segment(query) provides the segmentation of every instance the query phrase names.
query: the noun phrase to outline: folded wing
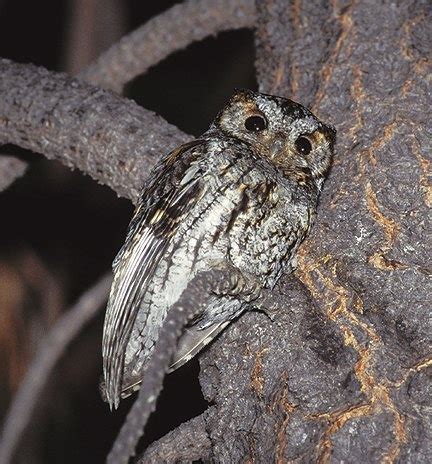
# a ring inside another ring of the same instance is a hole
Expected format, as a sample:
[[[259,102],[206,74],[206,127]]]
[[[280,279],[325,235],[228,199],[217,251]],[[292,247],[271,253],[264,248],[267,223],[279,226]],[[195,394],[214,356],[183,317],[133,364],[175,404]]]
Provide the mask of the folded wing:
[[[201,141],[195,141],[181,147],[171,154],[154,174],[143,191],[142,201],[136,210],[129,227],[126,241],[113,263],[114,277],[106,312],[103,340],[103,364],[107,399],[111,406],[117,407],[120,398],[125,352],[133,326],[149,281],[155,270],[178,226],[199,199],[203,191],[200,169],[192,150]],[[176,163],[177,169],[171,169],[171,164],[182,157],[182,162]]]

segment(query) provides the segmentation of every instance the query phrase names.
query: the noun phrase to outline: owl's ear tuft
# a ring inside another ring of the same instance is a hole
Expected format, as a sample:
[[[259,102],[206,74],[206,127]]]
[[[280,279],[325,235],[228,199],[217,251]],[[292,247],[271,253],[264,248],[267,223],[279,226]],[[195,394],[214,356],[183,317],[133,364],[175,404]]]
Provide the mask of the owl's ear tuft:
[[[256,96],[254,92],[248,89],[238,88],[236,88],[230,100],[231,102],[238,101],[248,101],[253,100]]]
[[[334,146],[336,142],[336,138],[337,134],[336,128],[332,125],[326,124],[325,126],[325,130],[326,134],[328,137],[330,142],[330,146],[333,151],[334,147]]]

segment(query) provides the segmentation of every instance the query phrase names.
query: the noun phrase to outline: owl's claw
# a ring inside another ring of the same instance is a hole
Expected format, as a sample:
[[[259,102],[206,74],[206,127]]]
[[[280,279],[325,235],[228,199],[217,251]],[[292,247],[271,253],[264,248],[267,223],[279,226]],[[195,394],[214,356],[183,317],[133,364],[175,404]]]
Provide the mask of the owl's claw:
[[[228,270],[230,276],[229,280],[225,280],[221,282],[219,287],[215,291],[216,294],[222,296],[230,296],[237,297],[246,302],[250,302],[255,300],[260,296],[262,287],[253,276],[244,274],[231,264],[224,262],[215,263],[215,268],[220,269]]]
[[[255,303],[252,309],[256,311],[264,313],[272,322],[274,322],[276,318],[276,311],[268,307],[263,304],[257,303],[256,305]]]

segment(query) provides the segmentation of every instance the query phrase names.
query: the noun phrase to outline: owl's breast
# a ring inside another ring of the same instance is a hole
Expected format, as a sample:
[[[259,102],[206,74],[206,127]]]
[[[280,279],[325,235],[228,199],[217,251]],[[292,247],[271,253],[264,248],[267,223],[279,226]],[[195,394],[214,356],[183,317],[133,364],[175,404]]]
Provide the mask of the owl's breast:
[[[238,215],[228,228],[228,251],[230,260],[237,268],[256,275],[261,281],[264,286],[272,287],[281,275],[284,269],[288,267],[297,248],[309,227],[310,213],[308,205],[304,204],[294,204],[292,197],[285,192],[281,192],[272,182],[267,182],[253,189],[245,189],[244,194],[247,199],[248,207]],[[264,194],[257,194],[257,189],[263,190]]]
[[[204,222],[204,239],[210,253],[228,260],[236,267],[242,271],[253,274],[261,281],[263,286],[273,286],[286,268],[291,266],[294,253],[309,229],[316,201],[313,193],[310,189],[299,186],[296,182],[284,179],[255,160],[237,160],[234,167],[230,167],[228,176],[225,176],[225,183],[219,185],[217,198],[218,209],[209,214]]]

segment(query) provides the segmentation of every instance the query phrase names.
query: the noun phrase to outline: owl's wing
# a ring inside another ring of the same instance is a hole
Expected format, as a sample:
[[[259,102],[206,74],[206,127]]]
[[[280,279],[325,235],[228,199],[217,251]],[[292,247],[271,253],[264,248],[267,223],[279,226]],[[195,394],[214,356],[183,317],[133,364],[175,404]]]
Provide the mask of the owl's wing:
[[[126,241],[113,263],[114,277],[106,312],[103,339],[103,363],[107,398],[110,405],[117,407],[120,397],[125,351],[143,297],[146,291],[147,284],[171,240],[178,226],[201,196],[204,189],[201,180],[200,168],[195,159],[192,148],[203,142],[199,140],[184,145],[171,153],[155,172],[144,189],[142,201],[136,210],[128,230]]]
[[[169,373],[177,369],[186,363],[191,359],[215,338],[232,320],[228,320],[226,321],[220,321],[216,322],[205,329],[201,329],[193,326],[185,329],[179,340],[177,350],[173,358],[172,363],[169,367]]]

